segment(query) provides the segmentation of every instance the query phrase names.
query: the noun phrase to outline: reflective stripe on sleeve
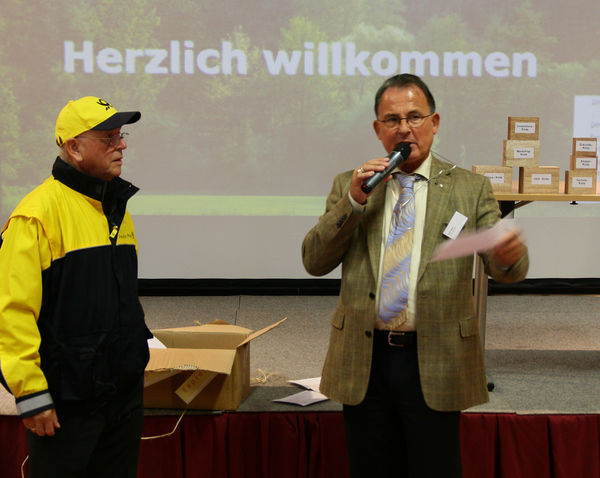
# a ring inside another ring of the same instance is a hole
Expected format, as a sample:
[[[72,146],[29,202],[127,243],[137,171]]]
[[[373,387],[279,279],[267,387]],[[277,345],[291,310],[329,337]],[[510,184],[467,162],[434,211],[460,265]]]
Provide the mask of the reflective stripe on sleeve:
[[[47,409],[52,408],[53,402],[52,398],[49,392],[43,392],[41,394],[29,397],[16,400],[17,408],[19,415],[30,415],[37,410],[42,411]]]

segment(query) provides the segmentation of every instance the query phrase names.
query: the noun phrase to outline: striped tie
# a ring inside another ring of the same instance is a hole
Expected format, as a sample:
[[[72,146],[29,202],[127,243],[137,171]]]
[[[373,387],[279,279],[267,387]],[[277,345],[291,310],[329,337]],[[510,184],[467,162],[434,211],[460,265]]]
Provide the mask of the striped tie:
[[[394,174],[395,179],[400,183],[402,190],[393,211],[389,235],[385,246],[384,259],[380,292],[380,305],[379,318],[376,324],[377,328],[393,330],[402,325],[407,319],[407,313],[409,286],[409,273],[414,230],[415,207],[414,202],[414,183],[416,175]]]

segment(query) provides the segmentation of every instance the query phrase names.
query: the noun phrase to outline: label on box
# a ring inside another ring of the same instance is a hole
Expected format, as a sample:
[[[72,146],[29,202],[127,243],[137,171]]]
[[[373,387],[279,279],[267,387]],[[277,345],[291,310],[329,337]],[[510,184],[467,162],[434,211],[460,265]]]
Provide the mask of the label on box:
[[[596,158],[594,157],[576,157],[575,160],[575,168],[578,169],[595,169],[596,167]]]
[[[197,370],[174,392],[187,404],[189,404],[208,384],[218,373],[202,370]]]
[[[588,177],[574,176],[571,181],[571,186],[574,188],[593,188],[594,186],[593,179],[592,177]]]
[[[576,151],[581,152],[596,152],[596,141],[582,140],[577,140],[576,143]]]
[[[534,152],[535,152],[534,148],[514,148],[513,153],[513,157],[516,159],[533,159],[534,157]]]
[[[536,130],[536,124],[533,122],[516,122],[514,126],[514,129],[515,133],[526,134],[535,134]]]
[[[504,173],[500,173],[497,172],[493,173],[486,173],[483,175],[489,178],[491,183],[494,184],[504,184],[504,177],[505,177]]]
[[[531,177],[531,184],[534,185],[552,185],[552,175],[550,174],[532,174]]]

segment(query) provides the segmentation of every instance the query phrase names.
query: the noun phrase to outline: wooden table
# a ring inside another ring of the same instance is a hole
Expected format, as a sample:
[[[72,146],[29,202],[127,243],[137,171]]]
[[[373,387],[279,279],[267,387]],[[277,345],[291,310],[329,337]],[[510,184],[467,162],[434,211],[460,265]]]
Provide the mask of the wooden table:
[[[580,195],[559,193],[553,194],[533,194],[511,193],[505,193],[497,192],[495,195],[501,209],[502,217],[504,217],[514,210],[535,201],[558,201],[576,203],[580,201],[595,202],[600,201],[600,195]]]

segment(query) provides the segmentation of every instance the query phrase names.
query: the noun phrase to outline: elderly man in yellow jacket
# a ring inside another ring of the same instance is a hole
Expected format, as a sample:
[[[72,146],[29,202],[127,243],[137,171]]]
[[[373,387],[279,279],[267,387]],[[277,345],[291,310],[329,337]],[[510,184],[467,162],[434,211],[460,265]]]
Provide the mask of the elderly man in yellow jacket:
[[[151,335],[145,324],[143,311],[137,295],[137,244],[133,223],[126,209],[127,201],[138,189],[120,177],[126,141],[121,126],[139,121],[140,112],[119,112],[107,102],[97,97],[85,97],[68,103],[60,112],[56,122],[55,135],[60,151],[49,178],[25,197],[13,212],[2,231],[0,253],[0,380],[16,398],[17,409],[27,429],[30,477],[136,477],[143,413],[142,402],[143,372],[148,359],[147,338]]]

